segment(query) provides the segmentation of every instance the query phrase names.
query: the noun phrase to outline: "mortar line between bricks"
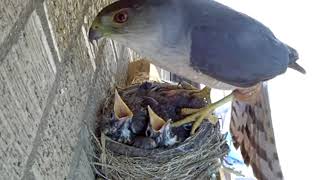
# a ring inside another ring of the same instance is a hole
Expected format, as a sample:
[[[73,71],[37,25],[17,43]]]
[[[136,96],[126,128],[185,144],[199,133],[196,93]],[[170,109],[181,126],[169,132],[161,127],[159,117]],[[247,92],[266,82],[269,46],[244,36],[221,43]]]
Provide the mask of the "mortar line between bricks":
[[[34,177],[32,173],[31,174],[32,165],[34,164],[38,151],[37,153],[38,148],[41,143],[41,138],[48,123],[48,116],[52,108],[55,97],[56,97],[63,73],[65,70],[65,63],[69,63],[64,59],[69,59],[69,55],[65,49],[61,54],[62,58],[62,63],[60,63],[56,64],[57,72],[53,85],[49,93],[46,104],[40,122],[36,135],[36,136],[32,144],[32,148],[31,152],[28,157],[26,165],[21,179],[26,180],[30,179],[34,179]],[[66,49],[71,49],[74,45],[74,43],[70,43],[80,34],[77,32],[81,31],[81,25],[83,24],[84,14],[86,14],[88,10],[89,2],[85,5],[85,10],[81,16],[82,18],[77,26],[77,28],[72,36],[68,42],[68,45]],[[54,58],[59,57],[57,56],[53,56],[55,62],[59,62],[59,60]],[[51,49],[53,42],[48,43]],[[0,66],[1,64],[2,57],[0,54]],[[54,40],[52,36],[51,38],[47,40]],[[41,21],[42,26],[43,24],[42,19],[40,19]],[[43,6],[43,3],[39,4]],[[47,33],[47,30],[43,32]],[[51,32],[49,35],[51,36]],[[39,9],[41,9],[40,6]]]
[[[72,42],[76,39],[77,39],[77,37],[82,35],[81,30],[81,28],[84,22],[84,17],[86,13],[87,15],[89,8],[90,2],[88,1],[84,6],[82,13],[82,14],[79,15],[79,17],[83,17],[79,20],[79,22],[76,26],[75,33],[72,34],[68,42],[67,40],[68,46],[62,53],[63,55],[62,63],[59,64],[63,64],[68,63],[66,59],[72,59],[70,58],[66,58],[68,53],[67,53],[69,49],[74,49],[75,45],[76,44]],[[75,67],[73,66],[75,66],[73,62],[70,63],[72,63],[71,67],[71,71],[74,71]],[[71,146],[69,139],[66,139],[66,140],[69,144]],[[59,73],[58,70],[57,72]]]
[[[32,149],[30,154],[29,154],[25,168],[23,172],[23,175],[21,179],[24,180],[34,179],[33,173],[31,173],[31,170],[34,163],[37,157],[38,152],[38,148],[41,144],[41,136],[42,138],[44,132],[48,125],[48,118],[49,114],[52,109],[54,102],[55,99],[58,94],[57,94],[66,68],[65,63],[68,63],[68,61],[63,61],[63,63],[58,64],[57,67],[57,74],[55,77],[55,79],[48,96],[45,108],[44,109],[36,135],[36,136],[32,144]],[[62,59],[67,59],[70,55],[67,52]],[[67,48],[70,48],[74,45],[72,44]]]
[[[32,173],[30,171],[35,160],[37,155],[37,150],[41,142],[41,138],[44,131],[48,124],[48,117],[49,113],[52,108],[54,100],[57,94],[59,86],[61,81],[62,75],[62,73],[57,73],[55,77],[55,79],[50,91],[47,99],[45,108],[44,108],[42,116],[36,134],[35,138],[32,144],[32,149],[28,157],[26,165],[23,174],[22,179],[33,179]],[[57,68],[57,72],[61,72],[63,67],[58,65]]]
[[[104,43],[101,47],[100,46],[95,59],[97,64],[96,68],[97,67],[95,71],[92,79],[88,86],[90,86],[89,89],[90,95],[89,93],[88,98],[85,106],[85,110],[81,118],[81,128],[86,127],[86,126],[89,127],[91,126],[86,123],[86,118],[87,120],[89,115],[88,111],[90,111],[90,106],[91,102],[94,98],[95,92],[95,86],[99,72],[102,70],[102,66],[100,65],[104,54],[102,53],[105,47],[106,40]],[[81,154],[81,149],[83,148],[75,148],[76,150],[71,162],[72,162],[70,168],[67,179],[74,179],[75,172],[77,168],[79,165],[80,158],[78,158]],[[85,141],[81,135],[82,131],[80,131],[79,134],[79,140],[77,144],[77,147],[81,147],[81,146]]]
[[[54,60],[55,65],[58,66],[59,66],[59,55],[57,51],[59,51],[59,49],[56,49],[53,42],[54,42],[54,38],[50,30],[49,23],[51,23],[47,20],[47,16],[46,13],[44,9],[44,5],[41,5],[36,7],[36,11],[40,20],[42,27],[42,29],[44,33],[46,36],[48,44]],[[59,71],[56,72],[59,73]]]
[[[43,0],[35,0],[31,0],[21,12],[20,12],[18,20],[14,23],[13,27],[10,29],[9,33],[5,38],[0,46],[0,65],[3,63],[7,55],[10,51],[13,45],[17,43],[19,39],[19,37],[21,33],[24,29],[27,23],[29,18],[36,8],[36,6],[40,4],[41,1],[43,2]]]

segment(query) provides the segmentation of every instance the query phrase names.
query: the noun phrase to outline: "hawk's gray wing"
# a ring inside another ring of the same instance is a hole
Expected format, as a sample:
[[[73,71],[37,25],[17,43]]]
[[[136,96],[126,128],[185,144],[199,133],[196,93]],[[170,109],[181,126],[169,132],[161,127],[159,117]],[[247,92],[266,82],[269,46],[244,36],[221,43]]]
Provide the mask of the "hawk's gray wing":
[[[281,169],[277,152],[271,118],[269,101],[268,96],[267,85],[263,84],[260,93],[257,98],[257,102],[253,105],[249,105],[235,100],[232,104],[232,109],[230,129],[233,137],[235,147],[238,148],[239,146],[244,160],[247,165],[251,165],[255,176],[260,180],[279,180],[283,179],[283,177]]]
[[[193,68],[220,81],[239,87],[250,87],[262,81],[265,81],[285,72],[289,62],[289,56],[290,52],[287,46],[277,39],[269,29],[259,22],[244,14],[235,11],[223,5],[216,2],[206,1],[206,4],[195,8],[201,8],[201,13],[192,13],[188,17],[193,24],[190,31],[191,37],[191,45],[190,62]],[[195,6],[202,2],[196,1]]]

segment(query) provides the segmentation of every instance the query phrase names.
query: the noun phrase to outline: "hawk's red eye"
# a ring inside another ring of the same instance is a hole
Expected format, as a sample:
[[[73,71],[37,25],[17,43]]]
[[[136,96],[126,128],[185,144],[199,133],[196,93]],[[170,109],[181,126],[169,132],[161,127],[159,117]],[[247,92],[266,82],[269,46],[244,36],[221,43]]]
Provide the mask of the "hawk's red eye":
[[[117,23],[123,23],[127,21],[128,19],[128,14],[127,10],[122,10],[118,12],[113,16],[113,21]]]

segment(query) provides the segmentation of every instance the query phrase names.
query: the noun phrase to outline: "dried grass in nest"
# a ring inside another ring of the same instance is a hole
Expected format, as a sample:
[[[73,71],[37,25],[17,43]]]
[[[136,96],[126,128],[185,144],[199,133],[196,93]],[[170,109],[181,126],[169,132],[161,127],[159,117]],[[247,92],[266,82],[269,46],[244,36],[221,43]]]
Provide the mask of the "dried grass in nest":
[[[119,143],[107,137],[102,132],[98,145],[98,153],[100,157],[98,161],[93,163],[95,168],[98,169],[99,176],[105,179],[187,179],[210,179],[211,175],[218,171],[220,165],[220,159],[224,157],[228,152],[229,149],[224,136],[220,132],[219,124],[213,125],[206,120],[197,131],[195,135],[181,143],[169,148],[161,148],[150,150],[141,149]]]

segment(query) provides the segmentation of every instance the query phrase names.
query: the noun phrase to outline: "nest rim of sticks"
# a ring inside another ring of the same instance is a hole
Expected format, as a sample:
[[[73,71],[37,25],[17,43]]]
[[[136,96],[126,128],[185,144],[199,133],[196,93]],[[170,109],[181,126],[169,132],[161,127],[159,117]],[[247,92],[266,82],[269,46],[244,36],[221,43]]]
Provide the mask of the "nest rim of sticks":
[[[101,137],[96,139],[97,153],[100,157],[96,159],[98,161],[93,163],[94,167],[97,171],[98,176],[107,179],[183,179],[206,178],[217,172],[218,168],[221,166],[220,159],[227,155],[229,148],[227,144],[225,135],[221,135],[219,123],[214,125],[207,121],[204,121],[195,134],[184,141],[172,146],[173,147],[150,149],[142,149],[117,142],[108,137],[102,132],[100,134],[96,134]],[[104,110],[110,109],[111,101],[107,101],[104,106]],[[128,87],[135,87],[137,84]]]

